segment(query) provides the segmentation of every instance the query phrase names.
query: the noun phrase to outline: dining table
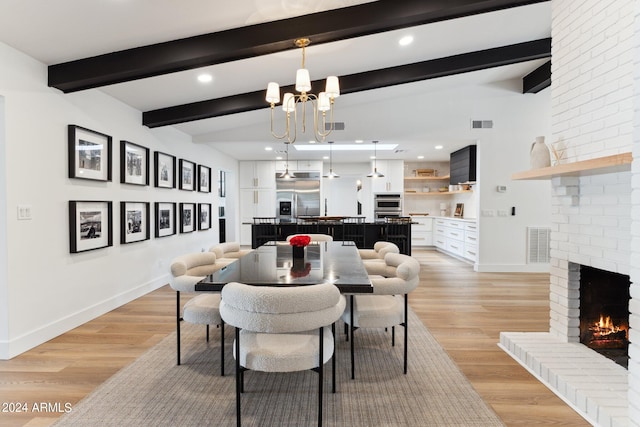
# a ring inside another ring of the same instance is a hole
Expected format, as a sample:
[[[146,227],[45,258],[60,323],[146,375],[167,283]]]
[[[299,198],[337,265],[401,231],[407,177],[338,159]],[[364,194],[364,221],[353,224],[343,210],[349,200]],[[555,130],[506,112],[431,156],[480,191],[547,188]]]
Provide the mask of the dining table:
[[[252,285],[277,286],[300,286],[323,283],[332,283],[344,294],[373,293],[373,288],[354,241],[313,242],[304,248],[304,259],[293,259],[293,247],[287,242],[277,242],[268,242],[206,277],[194,286],[196,291],[220,291],[226,283],[237,282]]]
[[[354,294],[373,293],[373,287],[354,241],[337,241],[313,242],[304,248],[304,257],[300,259],[293,259],[293,247],[287,242],[273,241],[266,243],[202,279],[195,287],[195,291],[220,291],[227,283],[236,282],[259,286],[300,286],[324,283],[332,283],[344,294],[348,296],[351,316],[350,323],[351,369],[351,378],[355,379],[354,366]],[[335,377],[335,357],[333,373]]]

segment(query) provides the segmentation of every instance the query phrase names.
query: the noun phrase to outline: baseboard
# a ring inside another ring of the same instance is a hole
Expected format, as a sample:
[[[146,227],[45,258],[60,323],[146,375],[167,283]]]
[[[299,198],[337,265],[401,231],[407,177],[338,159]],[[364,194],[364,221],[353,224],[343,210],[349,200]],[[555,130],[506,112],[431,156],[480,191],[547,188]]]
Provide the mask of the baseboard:
[[[0,360],[7,360],[35,347],[68,331],[100,316],[129,302],[163,286],[169,282],[169,275],[167,274],[145,283],[144,283],[117,295],[76,312],[62,317],[48,324],[13,339],[6,341],[0,341]]]

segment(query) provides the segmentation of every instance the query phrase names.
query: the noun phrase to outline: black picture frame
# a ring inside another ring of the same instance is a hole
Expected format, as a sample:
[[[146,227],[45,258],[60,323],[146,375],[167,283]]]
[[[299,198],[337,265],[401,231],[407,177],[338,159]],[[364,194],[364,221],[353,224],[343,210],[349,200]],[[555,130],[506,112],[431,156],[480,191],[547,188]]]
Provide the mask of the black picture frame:
[[[198,191],[205,193],[211,193],[211,168],[203,165],[197,165],[198,173]]]
[[[197,214],[195,209],[197,205],[194,203],[180,203],[179,207],[180,211],[180,233],[189,233],[195,231],[196,229]]]
[[[112,137],[108,135],[76,125],[68,125],[68,174],[69,178],[83,179],[108,182],[112,180]]]
[[[196,188],[195,182],[197,177],[197,173],[195,163],[184,159],[180,159],[179,164],[179,189],[187,191],[194,191]]]
[[[69,227],[70,253],[78,253],[108,247],[113,245],[112,221],[112,201],[69,201]]]
[[[120,244],[126,244],[148,240],[150,239],[150,202],[121,201],[120,206],[120,213],[121,223]]]
[[[150,150],[146,147],[128,141],[122,140],[120,142],[120,182],[128,184],[145,186],[149,186],[149,169],[150,161],[149,156]]]
[[[172,189],[176,187],[176,157],[166,153],[155,151],[154,154],[154,186],[160,188],[167,188]]]
[[[155,224],[155,237],[157,238],[170,236],[176,234],[176,203],[172,202],[155,202],[154,208]]]
[[[222,170],[219,170],[218,179],[218,193],[219,197],[224,198],[226,197],[226,172]]]
[[[198,230],[202,231],[210,229],[212,222],[211,217],[211,213],[212,205],[209,203],[198,203]]]

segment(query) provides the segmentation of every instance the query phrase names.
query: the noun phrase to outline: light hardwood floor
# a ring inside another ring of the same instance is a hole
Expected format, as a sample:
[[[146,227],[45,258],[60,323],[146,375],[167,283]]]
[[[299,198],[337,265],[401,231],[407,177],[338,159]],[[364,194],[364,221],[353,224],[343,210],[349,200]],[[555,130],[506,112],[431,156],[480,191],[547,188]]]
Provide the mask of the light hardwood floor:
[[[475,273],[470,265],[434,251],[414,250],[414,255],[422,264],[420,287],[410,295],[410,305],[486,401],[508,426],[589,426],[584,420],[496,346],[501,331],[546,331],[548,327],[548,274]],[[0,410],[9,409],[11,403],[27,403],[27,412],[0,412],[0,426],[48,426],[56,420],[68,402],[72,406],[125,365],[131,362],[174,330],[175,293],[166,286],[8,361],[0,361]],[[39,408],[41,402],[47,405],[42,412],[33,412],[34,403]],[[421,374],[409,371],[409,375]]]

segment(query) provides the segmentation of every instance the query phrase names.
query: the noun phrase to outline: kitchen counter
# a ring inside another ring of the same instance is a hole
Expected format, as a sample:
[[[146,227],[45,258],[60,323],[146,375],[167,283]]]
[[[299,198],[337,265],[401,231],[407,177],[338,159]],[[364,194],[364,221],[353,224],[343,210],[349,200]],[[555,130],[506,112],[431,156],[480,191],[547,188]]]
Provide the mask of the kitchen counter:
[[[333,220],[321,221],[302,221],[298,217],[298,222],[271,224],[252,224],[252,247],[256,248],[270,240],[276,240],[281,241],[286,240],[287,236],[295,234],[325,234],[330,235],[336,240],[342,240],[343,233],[342,222]],[[377,241],[387,240],[387,222],[368,222],[363,225],[364,229],[364,243],[361,248],[372,248]],[[407,227],[402,234],[407,237],[401,238],[398,245],[403,253],[411,256],[411,224],[403,224],[402,227]]]

